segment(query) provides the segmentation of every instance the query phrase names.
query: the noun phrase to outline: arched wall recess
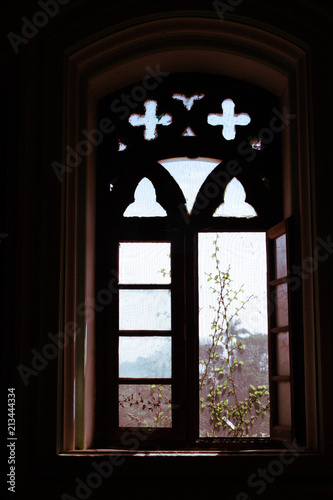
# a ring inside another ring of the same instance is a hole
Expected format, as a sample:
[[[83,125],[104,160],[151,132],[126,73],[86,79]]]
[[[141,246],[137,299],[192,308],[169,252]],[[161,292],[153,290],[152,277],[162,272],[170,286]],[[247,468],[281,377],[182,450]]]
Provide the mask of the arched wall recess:
[[[289,111],[289,95],[298,92],[298,108],[291,111],[296,117],[292,120],[286,112],[284,116],[286,127],[281,133],[283,142],[284,190],[284,212],[285,218],[294,212],[301,212],[301,231],[305,235],[303,251],[310,253],[311,241],[311,208],[307,205],[309,185],[309,151],[305,148],[299,150],[297,144],[306,144],[308,118],[307,113],[306,90],[298,83],[306,81],[306,56],[303,50],[283,38],[271,34],[267,31],[233,22],[224,21],[222,27],[219,20],[182,18],[154,21],[114,33],[91,44],[69,56],[68,61],[67,96],[67,136],[64,142],[75,150],[82,139],[82,130],[94,131],[97,127],[96,105],[101,98],[114,91],[144,79],[148,75],[155,75],[157,80],[163,74],[188,71],[226,75],[242,79],[260,86],[276,94],[281,100],[282,108]],[[65,270],[66,282],[69,283],[78,276],[83,277],[84,286],[76,289],[74,296],[70,286],[65,290],[64,323],[75,319],[85,335],[78,338],[65,353],[64,366],[71,375],[64,380],[64,426],[61,450],[89,449],[92,445],[94,433],[94,416],[91,404],[94,398],[94,322],[88,322],[86,316],[76,317],[75,305],[95,295],[93,268],[91,264],[94,260],[95,174],[96,157],[93,149],[89,155],[83,157],[79,168],[67,174],[65,187],[67,195],[66,210],[67,227],[71,227],[70,222],[74,220],[79,206],[82,215],[74,231],[67,229]],[[305,353],[306,363],[315,373],[313,353],[313,309],[311,284],[308,282],[304,295],[304,310],[308,311],[305,332],[309,339]],[[307,401],[307,425],[316,428],[315,401],[315,386],[314,375],[308,370],[306,382],[310,395]],[[293,168],[301,180],[298,186],[291,182],[291,157],[296,158]],[[76,244],[78,240],[84,243],[85,257],[76,258]],[[316,447],[316,433],[311,429],[309,447]],[[77,359],[76,370],[72,372],[73,356]],[[300,139],[294,143],[292,154],[290,147],[296,135]],[[74,269],[66,264],[73,261],[77,262]]]

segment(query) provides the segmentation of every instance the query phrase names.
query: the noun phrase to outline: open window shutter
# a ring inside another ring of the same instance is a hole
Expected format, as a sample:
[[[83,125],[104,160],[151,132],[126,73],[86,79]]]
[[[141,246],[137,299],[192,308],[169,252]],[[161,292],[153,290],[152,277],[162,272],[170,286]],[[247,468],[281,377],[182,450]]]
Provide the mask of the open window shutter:
[[[268,230],[268,257],[269,261],[268,274],[269,347],[270,361],[270,384],[271,406],[271,438],[281,440],[291,440],[293,424],[292,405],[291,349],[291,333],[290,310],[291,304],[289,271],[287,221],[283,221]]]

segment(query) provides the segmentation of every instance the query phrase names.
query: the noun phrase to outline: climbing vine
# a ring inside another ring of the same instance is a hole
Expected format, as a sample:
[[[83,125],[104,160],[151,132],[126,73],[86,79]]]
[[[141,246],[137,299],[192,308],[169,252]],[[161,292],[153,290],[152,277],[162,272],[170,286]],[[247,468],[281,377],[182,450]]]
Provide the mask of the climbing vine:
[[[214,297],[214,305],[209,305],[214,312],[214,318],[211,324],[211,332],[205,358],[200,360],[201,368],[199,378],[200,402],[202,412],[208,413],[210,430],[206,430],[208,437],[218,437],[229,435],[236,437],[245,437],[250,435],[251,429],[258,418],[265,416],[270,406],[268,389],[266,385],[252,385],[250,380],[241,382],[249,383],[247,391],[241,390],[239,382],[242,378],[242,371],[247,358],[243,355],[246,347],[235,330],[239,313],[254,296],[251,296],[244,300],[240,300],[244,293],[244,289],[233,290],[230,268],[222,272],[218,255],[219,251],[218,242],[219,235],[216,235],[212,257],[215,262],[215,272],[207,274],[207,281],[212,283],[210,289]]]

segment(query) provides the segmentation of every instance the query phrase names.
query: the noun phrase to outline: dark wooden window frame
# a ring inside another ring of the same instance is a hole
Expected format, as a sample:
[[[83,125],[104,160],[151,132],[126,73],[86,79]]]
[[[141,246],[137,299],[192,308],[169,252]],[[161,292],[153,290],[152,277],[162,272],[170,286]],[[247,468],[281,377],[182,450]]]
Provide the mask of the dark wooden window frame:
[[[283,218],[281,138],[279,134],[261,151],[253,151],[254,161],[247,162],[239,145],[247,144],[247,158],[252,149],[248,137],[258,137],[258,132],[269,123],[280,106],[279,100],[267,91],[240,81],[220,76],[193,74],[175,74],[147,96],[147,100],[157,100],[159,114],[170,113],[174,119],[171,127],[158,127],[158,137],[151,141],[144,140],[142,127],[134,128],[110,110],[110,105],[131,89],[124,89],[103,99],[99,106],[99,122],[106,117],[116,124],[116,133],[101,145],[98,152],[97,182],[96,251],[97,289],[106,288],[106,280],[117,261],[118,241],[172,241],[172,276],[177,278],[172,282],[172,323],[174,374],[170,382],[175,390],[174,395],[173,429],[156,429],[142,444],[142,449],[251,449],[280,447],[278,440],[290,440],[297,435],[299,443],[304,443],[304,403],[299,395],[297,423],[293,415],[293,431],[284,429],[272,433],[271,439],[258,438],[232,439],[228,438],[210,439],[198,438],[199,404],[196,384],[188,382],[198,379],[198,356],[195,336],[189,336],[188,331],[198,331],[197,319],[193,311],[198,310],[197,283],[197,233],[207,231],[266,231]],[[118,411],[117,383],[154,383],[147,379],[132,381],[118,380],[118,336],[123,335],[117,328],[118,295],[105,312],[96,318],[96,334],[97,358],[101,366],[97,369],[96,448],[120,448],[124,429],[117,429]],[[192,210],[192,215],[187,214],[182,193],[173,179],[159,164],[158,159],[183,157],[193,157],[224,158],[203,185]],[[223,200],[224,189],[233,176],[224,174],[229,161],[241,164],[241,173],[235,176],[243,183],[248,201],[256,210],[259,216],[253,219],[212,217],[216,208]],[[169,214],[167,218],[127,218],[122,215],[127,206],[134,201],[134,192],[140,180],[145,177],[149,178],[155,187],[157,200]],[[247,112],[251,117],[250,125],[236,128],[236,140],[228,141],[221,137],[221,127],[210,127],[207,123],[208,112],[220,112],[218,107],[225,98],[232,98],[237,106],[235,112]],[[173,93],[180,93],[189,97],[195,94],[206,94],[203,99],[195,103],[190,112],[181,103],[172,99]],[[218,187],[219,193],[213,196],[207,196],[207,185]],[[196,137],[182,137],[181,133],[190,125]],[[303,381],[298,377],[299,388],[294,393],[303,394]],[[126,150],[118,151],[119,140],[128,145]],[[272,424],[276,419],[276,404],[272,404]],[[142,102],[133,113],[144,113]],[[270,357],[275,355],[270,342]],[[225,179],[224,183],[217,184],[217,179]],[[142,332],[131,332],[136,336]]]

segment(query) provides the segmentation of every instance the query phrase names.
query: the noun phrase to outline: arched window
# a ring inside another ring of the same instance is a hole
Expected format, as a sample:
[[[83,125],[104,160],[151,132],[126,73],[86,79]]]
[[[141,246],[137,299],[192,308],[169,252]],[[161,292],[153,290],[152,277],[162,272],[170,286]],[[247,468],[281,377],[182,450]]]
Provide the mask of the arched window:
[[[111,278],[116,276],[115,297],[96,318],[97,399],[96,404],[96,447],[121,447],[125,429],[146,429],[149,434],[142,447],[166,449],[175,443],[177,448],[239,446],[241,439],[244,447],[270,446],[273,439],[291,439],[293,435],[292,378],[290,369],[291,329],[291,296],[287,278],[289,265],[287,225],[283,218],[283,175],[280,131],[285,127],[278,99],[266,90],[232,78],[194,73],[167,75],[157,83],[150,74],[140,83],[107,96],[99,102],[99,123],[114,123],[114,133],[105,137],[98,147],[96,177],[97,194],[96,211],[96,288],[107,291]]]

